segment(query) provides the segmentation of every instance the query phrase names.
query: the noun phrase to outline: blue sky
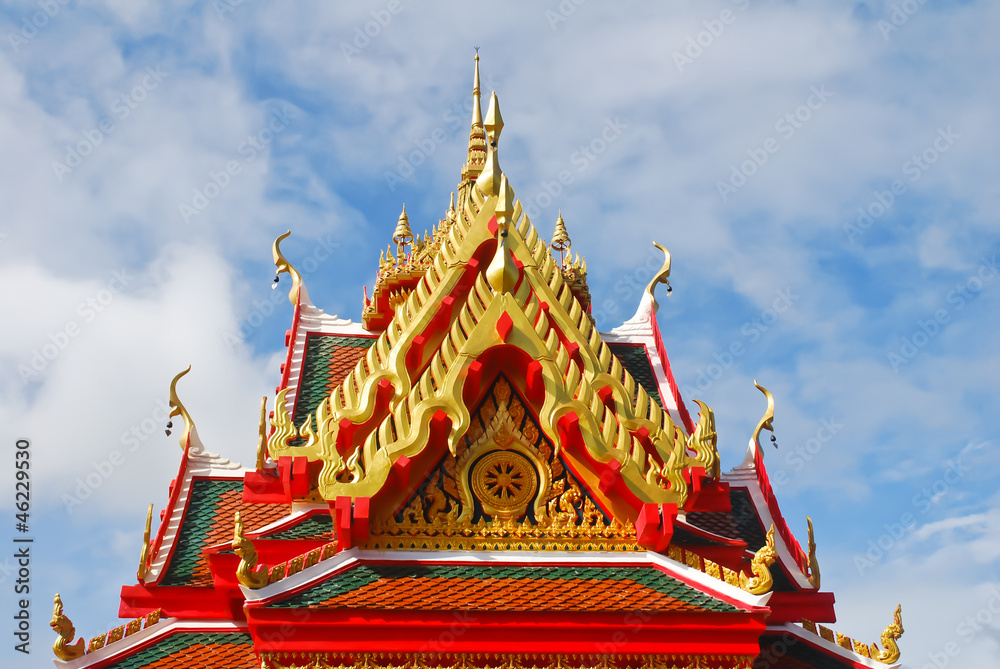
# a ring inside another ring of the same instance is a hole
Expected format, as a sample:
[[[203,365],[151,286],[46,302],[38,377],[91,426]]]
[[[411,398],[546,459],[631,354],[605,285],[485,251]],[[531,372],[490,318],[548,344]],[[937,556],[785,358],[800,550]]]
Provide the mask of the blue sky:
[[[32,439],[35,633],[31,658],[1,654],[25,667],[48,665],[50,595],[59,590],[80,633],[89,637],[115,626],[120,584],[133,582],[146,504],[162,508],[181,451],[154,420],[173,374],[192,363],[180,390],[209,449],[252,463],[260,398],[275,387],[291,308],[271,290],[270,242],[291,228],[285,254],[304,271],[312,299],[329,313],[355,319],[404,201],[414,229],[426,229],[443,216],[466,154],[473,47],[480,46],[484,90],[497,90],[505,119],[500,164],[544,237],[561,208],[576,250],[587,258],[599,325],[606,331],[631,316],[656,261],[652,240],[672,250],[674,294],[663,300],[658,321],[685,400],[702,399],[715,409],[724,468],[735,466],[763,409],[755,378],[775,393],[778,449],[766,453],[778,497],[792,530],[804,538],[806,513],[814,518],[825,586],[838,594],[838,631],[873,642],[902,601],[904,665],[919,668],[948,646],[960,667],[993,667],[1000,625],[988,606],[1000,604],[1000,499],[997,488],[1000,267],[998,87],[1000,6],[987,2],[771,2],[752,0],[638,4],[571,0],[430,6],[409,1],[348,3],[86,1],[6,2],[0,12],[0,207],[0,307],[8,317],[0,333],[0,411],[6,441]],[[113,450],[128,455],[78,506],[65,501]],[[144,438],[133,451],[121,436],[135,427]],[[11,607],[10,579],[1,575],[5,611]]]

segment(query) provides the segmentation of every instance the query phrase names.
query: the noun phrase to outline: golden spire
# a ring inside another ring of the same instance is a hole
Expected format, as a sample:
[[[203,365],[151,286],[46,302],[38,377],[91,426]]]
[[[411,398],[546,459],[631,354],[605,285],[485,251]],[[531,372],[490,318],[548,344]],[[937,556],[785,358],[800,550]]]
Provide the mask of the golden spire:
[[[457,218],[457,213],[455,207],[455,193],[451,192],[450,202],[449,207],[446,213],[446,219],[449,224],[454,222]]]
[[[491,97],[490,103],[487,113],[485,126],[490,141],[487,153],[486,163],[476,181],[477,186],[486,198],[500,193],[502,171],[499,166],[497,150],[497,143],[503,124],[499,109],[497,97],[494,91]]]
[[[514,193],[508,182],[506,175],[501,175],[498,197],[495,213],[498,224],[497,248],[494,257],[486,271],[486,275],[491,285],[496,292],[511,292],[519,279],[519,271],[514,262],[507,244],[508,230],[510,219],[514,211]]]
[[[475,57],[474,85],[473,94],[473,106],[467,162],[462,171],[462,182],[473,181],[478,177],[481,172],[486,159],[486,136],[483,125],[483,120],[481,108],[479,64],[478,50]]]
[[[551,249],[560,252],[560,266],[564,265],[564,252],[571,248],[571,241],[566,228],[560,209],[552,239],[550,246]]]
[[[394,232],[392,239],[397,245],[397,254],[400,258],[404,257],[403,246],[413,241],[413,235],[409,225],[408,217],[406,213],[404,204]]]
[[[137,577],[140,582],[144,580],[147,574],[150,548],[151,526],[153,507],[152,502],[148,508],[146,521],[143,538],[143,544],[140,557],[140,562],[137,573]]]

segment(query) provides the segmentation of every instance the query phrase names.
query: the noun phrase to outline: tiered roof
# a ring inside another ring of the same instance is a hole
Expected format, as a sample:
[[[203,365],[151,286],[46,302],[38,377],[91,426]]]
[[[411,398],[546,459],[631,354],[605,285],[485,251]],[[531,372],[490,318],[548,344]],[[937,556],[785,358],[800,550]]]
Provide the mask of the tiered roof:
[[[750,667],[767,656],[768,666],[881,667],[898,659],[899,613],[876,647],[864,646],[815,624],[835,621],[833,594],[821,592],[811,523],[805,552],[781,515],[768,480],[759,440],[773,419],[773,398],[751,438],[743,464],[722,474],[712,409],[697,399],[698,419],[693,421],[677,389],[656,319],[655,286],[669,281],[670,255],[647,288],[634,317],[609,333],[599,333],[591,317],[585,260],[571,255],[568,228],[561,214],[549,246],[522,210],[498,161],[503,123],[495,92],[484,120],[479,107],[478,55],[468,161],[446,214],[426,235],[414,235],[404,208],[358,323],[328,315],[312,304],[299,274],[274,243],[275,266],[292,278],[293,319],[272,411],[263,410],[256,466],[250,470],[206,451],[176,391],[177,377],[171,385],[172,415],[184,418],[181,464],[155,537],[144,545],[137,584],[123,587],[120,615],[139,618],[91,644],[91,653],[72,645],[75,633],[59,602],[52,626],[60,633],[56,663],[74,667],[263,666]]]

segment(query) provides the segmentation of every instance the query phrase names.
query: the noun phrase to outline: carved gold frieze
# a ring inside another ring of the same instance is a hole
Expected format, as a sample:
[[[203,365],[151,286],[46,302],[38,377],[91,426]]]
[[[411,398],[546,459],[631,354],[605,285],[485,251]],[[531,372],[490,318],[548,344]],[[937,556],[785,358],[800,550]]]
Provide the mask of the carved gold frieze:
[[[571,655],[470,653],[466,654],[416,653],[293,653],[265,653],[260,653],[261,669],[344,669],[353,668],[376,669],[609,669],[752,669],[754,657],[737,655],[599,655],[577,654]]]

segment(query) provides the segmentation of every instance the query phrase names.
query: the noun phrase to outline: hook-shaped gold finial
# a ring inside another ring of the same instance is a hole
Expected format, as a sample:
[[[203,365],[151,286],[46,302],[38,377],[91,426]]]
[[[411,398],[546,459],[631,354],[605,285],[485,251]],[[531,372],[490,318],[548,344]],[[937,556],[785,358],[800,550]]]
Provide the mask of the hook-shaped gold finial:
[[[280,242],[290,236],[290,230],[285,233],[277,237],[273,244],[273,258],[276,269],[275,282],[272,287],[276,287],[280,273],[284,272],[289,274],[292,280],[293,285],[289,292],[289,300],[293,306],[297,305],[302,285],[302,279],[301,275],[282,254],[280,248]]]
[[[769,391],[754,380],[755,387],[763,393],[767,400],[767,408],[763,416],[758,423],[752,435],[752,442],[758,447],[760,446],[759,439],[760,434],[763,429],[767,429],[773,433],[774,401],[773,396]]]
[[[172,418],[177,416],[181,416],[185,424],[184,430],[179,440],[179,442],[183,450],[187,451],[192,443],[192,436],[195,436],[194,442],[197,442],[194,422],[187,410],[177,395],[176,388],[178,380],[191,371],[190,364],[186,369],[176,375],[171,382],[169,393],[169,402],[171,409],[168,418]],[[172,426],[172,422],[168,422],[167,434],[169,437]],[[200,441],[197,446],[200,448]]]
[[[140,582],[144,580],[148,572],[148,568],[149,556],[151,548],[150,540],[151,536],[151,528],[152,516],[154,505],[151,503],[148,508],[146,519],[139,565],[137,572],[137,577]]]
[[[670,275],[671,267],[671,257],[670,253],[666,248],[655,242],[652,244],[664,254],[664,262],[660,269],[652,278],[645,289],[645,293],[649,297],[654,315],[658,310],[658,304],[654,293],[656,285],[662,283],[667,285],[668,295],[672,290],[668,280]]]

